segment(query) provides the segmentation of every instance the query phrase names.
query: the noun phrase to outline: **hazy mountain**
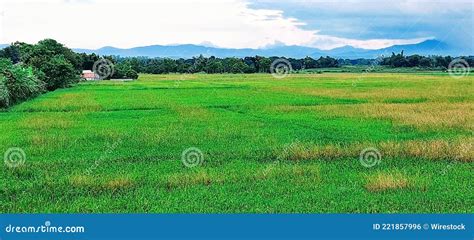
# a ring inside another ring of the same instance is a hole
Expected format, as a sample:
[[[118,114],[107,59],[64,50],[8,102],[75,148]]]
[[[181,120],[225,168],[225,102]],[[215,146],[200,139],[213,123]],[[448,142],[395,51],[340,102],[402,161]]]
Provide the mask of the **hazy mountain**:
[[[421,55],[455,55],[462,54],[460,50],[452,48],[445,43],[440,41],[434,40],[428,40],[417,44],[401,45],[396,45],[386,48],[375,51],[382,52],[400,52],[403,50],[406,55],[418,54]]]
[[[326,54],[333,57],[346,58],[352,59],[363,58],[376,58],[378,53],[372,52],[373,50],[362,49],[360,48],[355,48],[351,46],[345,46],[343,47],[335,48],[330,50],[326,50],[325,53]]]
[[[126,49],[117,48],[109,46],[94,50],[88,49],[72,49],[80,53],[95,53],[101,55],[117,55],[125,57],[135,56],[156,57],[183,58],[189,58],[201,55],[205,56],[228,57],[243,57],[259,55],[268,57],[275,56],[280,56],[296,58],[303,58],[307,56],[315,58],[322,56],[329,56],[337,58],[347,58],[351,59],[364,58],[376,58],[382,55],[389,56],[393,52],[398,53],[403,50],[406,55],[411,55],[416,54],[428,56],[429,55],[449,55],[454,56],[474,54],[461,49],[456,49],[443,42],[436,40],[428,40],[417,44],[395,45],[390,47],[374,50],[355,48],[351,46],[347,46],[326,50],[314,48],[298,46],[275,46],[268,48],[256,49],[246,48],[242,49],[222,48],[189,44],[177,45],[157,45],[138,47]],[[9,45],[7,44],[0,44],[0,49]]]
[[[242,57],[259,55],[260,56],[281,56],[297,58],[302,58],[309,56],[315,58],[326,55],[337,58],[347,58],[351,59],[362,58],[375,58],[382,55],[387,56],[393,52],[398,53],[403,50],[406,55],[418,54],[423,55],[465,55],[470,54],[458,49],[455,49],[443,42],[435,40],[428,40],[417,44],[401,45],[396,45],[386,48],[374,50],[363,49],[346,46],[329,50],[323,50],[315,48],[296,46],[275,46],[270,48],[256,49],[245,48],[241,49],[221,48],[209,46],[204,46],[189,44],[168,46],[156,45],[123,49],[111,47],[104,47],[96,50],[82,49],[73,49],[77,52],[95,53],[102,55],[118,55],[126,57],[133,56],[160,57],[179,58],[189,58],[201,55],[205,56],[228,57]]]
[[[247,48],[241,49],[221,48],[187,44],[183,45],[177,45],[171,46],[155,45],[142,47],[138,47],[127,49],[123,49],[111,47],[104,47],[96,50],[80,49],[73,49],[77,52],[94,53],[102,55],[107,55],[134,56],[159,57],[180,58],[189,58],[201,55],[205,56],[228,57],[242,57],[259,55],[262,56],[288,56],[301,58],[310,55],[323,55],[321,50],[312,48],[296,46],[286,46],[264,49],[255,49]]]
[[[343,58],[348,58],[352,59],[357,58],[376,58],[380,56],[390,56],[392,52],[397,53],[404,51],[404,55],[410,55],[417,54],[426,56],[431,55],[450,55],[455,56],[462,55],[466,55],[473,54],[465,52],[461,49],[456,49],[451,47],[447,44],[443,42],[435,40],[427,40],[417,44],[399,45],[395,45],[390,47],[379,49],[373,50],[361,49],[348,46],[333,49],[326,52],[331,56]]]

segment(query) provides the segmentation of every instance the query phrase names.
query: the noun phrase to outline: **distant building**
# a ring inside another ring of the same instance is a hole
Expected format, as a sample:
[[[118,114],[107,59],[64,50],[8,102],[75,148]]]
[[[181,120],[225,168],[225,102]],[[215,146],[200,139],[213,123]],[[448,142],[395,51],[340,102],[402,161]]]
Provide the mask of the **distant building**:
[[[82,73],[82,78],[86,79],[87,80],[100,80],[100,79],[99,75],[90,70],[83,70]]]

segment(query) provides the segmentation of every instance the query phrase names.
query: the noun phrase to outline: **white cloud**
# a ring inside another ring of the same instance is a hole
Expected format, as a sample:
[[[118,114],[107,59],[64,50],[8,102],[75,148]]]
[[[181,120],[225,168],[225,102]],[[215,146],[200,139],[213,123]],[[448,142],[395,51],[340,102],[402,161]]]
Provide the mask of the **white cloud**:
[[[318,31],[303,29],[304,23],[292,18],[285,17],[282,11],[263,9],[251,9],[245,0],[203,0],[197,1],[175,0],[162,0],[158,1],[144,0],[41,0],[37,1],[27,0],[3,0],[0,10],[0,28],[0,42],[6,43],[16,41],[21,41],[33,43],[45,38],[54,38],[70,47],[93,48],[98,48],[106,45],[125,48],[157,44],[179,44],[188,43],[199,44],[204,42],[221,47],[238,48],[256,48],[282,42],[287,45],[297,45],[317,47],[325,49],[349,45],[365,48],[380,48],[396,44],[420,42],[424,39],[377,39],[365,41],[322,35],[318,35]]]
[[[311,46],[316,47],[322,49],[332,49],[338,47],[346,46],[347,45],[359,48],[370,49],[379,49],[395,45],[399,45],[408,44],[418,43],[433,38],[431,37],[420,38],[410,39],[382,39],[360,40],[356,40],[352,39],[335,37],[324,35],[315,35],[314,39],[310,45]]]

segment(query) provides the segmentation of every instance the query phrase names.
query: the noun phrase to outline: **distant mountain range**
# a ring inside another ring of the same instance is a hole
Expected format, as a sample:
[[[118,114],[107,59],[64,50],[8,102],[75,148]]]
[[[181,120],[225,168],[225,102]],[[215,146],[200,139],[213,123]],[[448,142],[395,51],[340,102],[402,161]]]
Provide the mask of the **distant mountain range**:
[[[400,45],[396,45],[381,49],[371,50],[356,48],[350,46],[346,46],[329,50],[323,50],[315,48],[298,46],[281,46],[269,48],[257,49],[246,48],[242,49],[222,48],[189,44],[177,45],[155,45],[123,49],[108,46],[94,50],[90,49],[72,49],[79,53],[95,53],[101,55],[117,55],[125,57],[135,57],[139,56],[150,57],[189,58],[201,55],[205,56],[226,57],[242,57],[259,55],[268,57],[273,56],[280,56],[296,58],[303,58],[307,56],[315,58],[322,56],[330,56],[336,58],[346,58],[350,59],[365,58],[376,58],[382,55],[389,56],[393,52],[398,53],[403,50],[406,55],[418,54],[423,55],[449,55],[453,56],[466,55],[471,55],[474,53],[469,53],[461,49],[456,49],[443,42],[436,40],[427,40],[418,44]],[[8,45],[0,45],[1,48]]]

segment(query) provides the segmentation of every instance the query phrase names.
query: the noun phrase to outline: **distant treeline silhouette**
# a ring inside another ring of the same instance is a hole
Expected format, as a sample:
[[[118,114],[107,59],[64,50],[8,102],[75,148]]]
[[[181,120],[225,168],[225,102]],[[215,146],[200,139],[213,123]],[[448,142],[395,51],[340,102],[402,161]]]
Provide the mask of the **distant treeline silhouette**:
[[[469,66],[474,66],[474,57],[466,57],[454,58],[450,56],[431,56],[427,57],[418,55],[405,56],[403,51],[398,54],[393,53],[390,57],[381,58],[380,65],[395,67],[409,67],[432,68],[442,68],[447,69],[452,61],[456,59],[462,59],[467,62]]]
[[[265,57],[259,56],[240,58],[231,57],[227,58],[207,57],[201,56],[188,59],[155,58],[141,57],[132,57],[104,56],[115,64],[124,65],[139,73],[159,74],[176,73],[207,73],[211,74],[216,73],[269,73],[273,62],[284,59],[287,63],[291,64],[291,69],[295,71],[308,69],[329,68],[336,68],[349,65],[358,66],[380,65],[390,67],[413,67],[446,70],[455,58],[448,56],[422,56],[418,55],[404,56],[403,52],[398,54],[392,53],[391,57],[380,57],[376,59],[336,59],[328,56],[315,59],[310,57],[300,59],[275,57]],[[101,57],[94,54],[84,54],[80,54],[84,60],[83,69],[92,69],[93,63]],[[470,66],[474,66],[474,57],[459,57],[466,61]]]

